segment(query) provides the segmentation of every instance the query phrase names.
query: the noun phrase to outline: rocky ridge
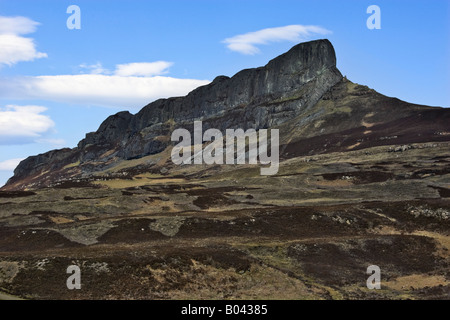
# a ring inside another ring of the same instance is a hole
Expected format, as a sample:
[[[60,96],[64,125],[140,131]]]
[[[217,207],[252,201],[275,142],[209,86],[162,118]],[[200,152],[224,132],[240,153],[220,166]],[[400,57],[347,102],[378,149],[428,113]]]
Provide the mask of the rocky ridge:
[[[336,56],[332,44],[326,39],[297,44],[289,51],[272,60],[264,67],[242,70],[232,77],[218,76],[210,84],[197,88],[186,96],[157,100],[147,105],[134,115],[126,111],[108,117],[96,132],[88,133],[76,148],[55,150],[23,160],[14,171],[14,175],[2,189],[9,190],[50,186],[57,181],[74,179],[87,178],[122,161],[140,158],[161,152],[171,145],[170,134],[176,128],[192,129],[193,120],[203,120],[203,129],[216,128],[222,131],[228,128],[243,129],[279,128],[281,132],[282,157],[337,151],[343,148],[363,148],[367,146],[398,143],[437,141],[448,140],[448,126],[449,112],[445,109],[413,105],[394,98],[386,97],[366,87],[349,82],[336,67]],[[420,129],[412,141],[408,130],[415,135],[418,126],[427,130]],[[399,119],[404,119],[403,123],[395,123]],[[396,137],[397,141],[392,141],[391,137]]]

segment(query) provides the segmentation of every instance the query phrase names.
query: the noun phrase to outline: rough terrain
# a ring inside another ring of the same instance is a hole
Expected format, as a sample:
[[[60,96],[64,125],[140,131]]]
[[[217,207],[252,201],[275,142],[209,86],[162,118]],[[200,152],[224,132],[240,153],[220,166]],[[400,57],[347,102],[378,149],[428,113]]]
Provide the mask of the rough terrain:
[[[155,101],[135,115],[124,112],[108,117],[96,133],[90,133],[73,149],[55,150],[23,160],[0,194],[0,298],[51,299],[450,299],[450,113],[448,109],[416,105],[385,96],[367,87],[349,81],[337,71],[333,47],[326,39],[299,45],[261,68],[245,70],[232,77],[217,77],[210,85],[195,89],[189,96]],[[275,128],[280,130],[280,166],[277,175],[261,176],[259,165],[174,165],[170,157],[170,132],[179,127],[192,128],[193,120],[202,120],[205,128]],[[366,287],[367,269],[372,264],[381,268],[381,290],[370,290]],[[66,284],[70,264],[81,268],[81,290],[69,290]]]
[[[171,174],[151,174],[144,172],[127,179],[98,179],[88,182],[78,182],[32,191],[0,192],[0,283],[3,291],[20,297],[34,299],[335,299],[449,299],[450,285],[449,263],[450,235],[449,169],[450,151],[449,143],[419,144],[405,151],[394,152],[388,147],[377,147],[357,151],[291,159],[284,162],[276,176],[261,177],[257,168],[207,168],[190,176],[174,170]],[[66,268],[74,263],[82,269],[82,289],[70,291],[66,286]],[[382,270],[382,290],[366,289],[366,267],[377,264]]]

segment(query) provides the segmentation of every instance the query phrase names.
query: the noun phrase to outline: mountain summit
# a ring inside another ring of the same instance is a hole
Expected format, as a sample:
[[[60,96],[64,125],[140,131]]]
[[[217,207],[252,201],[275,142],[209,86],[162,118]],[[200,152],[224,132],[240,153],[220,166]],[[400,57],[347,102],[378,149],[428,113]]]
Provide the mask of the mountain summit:
[[[14,175],[2,189],[15,190],[53,186],[64,182],[102,177],[126,176],[137,171],[167,172],[171,166],[164,152],[173,145],[170,139],[171,133],[178,128],[191,128],[194,121],[199,120],[203,121],[203,129],[214,128],[224,131],[229,128],[255,129],[276,128],[280,130],[281,158],[286,159],[299,156],[360,149],[375,146],[450,140],[450,113],[447,109],[416,105],[382,95],[367,87],[353,83],[345,78],[336,67],[336,56],[332,44],[327,40],[319,40],[298,44],[263,67],[243,70],[232,77],[218,76],[209,84],[195,89],[186,96],[157,100],[147,105],[134,115],[126,111],[108,117],[96,132],[88,133],[76,148],[56,150],[24,159],[14,171]],[[144,161],[131,162],[135,160],[158,154],[162,156]]]

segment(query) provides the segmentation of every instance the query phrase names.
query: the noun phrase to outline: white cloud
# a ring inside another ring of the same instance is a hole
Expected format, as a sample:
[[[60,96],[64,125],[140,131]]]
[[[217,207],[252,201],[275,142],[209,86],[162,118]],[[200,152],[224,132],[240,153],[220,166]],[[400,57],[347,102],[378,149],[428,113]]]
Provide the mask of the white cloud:
[[[98,74],[81,74],[77,75],[64,75],[6,78],[0,80],[0,97],[12,99],[34,99],[49,100],[66,103],[75,103],[87,105],[95,105],[125,108],[140,108],[156,99],[177,96],[183,96],[199,86],[207,84],[211,81],[191,79],[181,79],[164,76],[144,77],[108,75]]]
[[[100,62],[96,62],[98,63],[90,65],[84,64],[80,64],[79,66],[80,68],[89,70],[89,73],[92,74],[110,74],[111,72],[103,67],[101,63]]]
[[[319,26],[307,25],[288,25],[288,26],[269,28],[234,36],[223,40],[229,49],[247,55],[253,55],[260,52],[260,49],[256,45],[266,45],[270,43],[283,41],[300,42],[310,40],[313,36],[330,34],[332,32]]]
[[[35,32],[37,27],[40,24],[28,18],[19,16],[15,17],[0,16],[0,34],[17,34],[15,35],[23,34],[27,34]]]
[[[40,24],[26,17],[10,17],[0,16],[0,65],[5,64],[10,66],[22,61],[31,61],[35,59],[47,57],[46,53],[37,52],[36,47],[33,39],[29,38],[23,37],[21,35],[35,32],[36,27]]]
[[[155,76],[164,74],[168,73],[168,68],[173,65],[173,63],[164,61],[157,61],[155,62],[147,62],[137,63],[121,64],[117,65],[116,68],[115,75],[122,76]]]
[[[55,123],[48,116],[40,114],[48,109],[46,107],[30,105],[24,106],[9,105],[4,108],[0,108],[0,144],[10,144],[31,142],[35,139],[40,137],[44,133],[54,127]]]
[[[162,61],[156,61],[154,62],[145,62],[122,64],[117,64],[114,72],[111,71],[103,67],[103,65],[99,62],[90,65],[85,63],[79,65],[80,68],[88,70],[90,74],[100,74],[109,75],[113,74],[117,76],[125,77],[136,76],[149,77],[161,75],[168,73],[168,68],[174,64],[172,62]]]
[[[14,158],[16,159],[11,159],[3,161],[0,162],[0,171],[13,171],[22,160],[25,160],[22,158]]]

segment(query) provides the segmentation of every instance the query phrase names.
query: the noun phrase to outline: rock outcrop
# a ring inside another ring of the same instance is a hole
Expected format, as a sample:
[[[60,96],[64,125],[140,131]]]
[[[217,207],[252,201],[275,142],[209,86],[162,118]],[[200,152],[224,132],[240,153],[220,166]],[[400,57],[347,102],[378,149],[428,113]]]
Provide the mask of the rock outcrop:
[[[334,133],[359,128],[358,134],[365,135],[370,131],[363,123],[383,119],[391,121],[429,108],[412,105],[399,100],[383,96],[363,86],[354,85],[345,79],[336,67],[336,58],[334,48],[328,40],[317,40],[296,45],[289,51],[272,60],[265,67],[243,70],[232,77],[218,76],[210,84],[197,88],[184,97],[178,97],[157,100],[147,105],[134,115],[126,111],[108,117],[100,126],[96,132],[90,133],[73,149],[55,150],[23,160],[16,169],[4,189],[20,189],[52,185],[56,180],[72,179],[86,177],[111,166],[120,161],[134,159],[161,152],[171,144],[170,137],[172,131],[179,127],[191,129],[194,120],[203,120],[203,129],[216,128],[222,131],[228,128],[256,129],[278,127],[291,138],[282,140],[286,144],[301,140],[300,133],[309,138],[308,143],[324,144],[313,137],[329,135],[342,138]],[[386,134],[395,135],[393,131],[386,130]],[[370,112],[371,108],[381,112]],[[290,150],[291,154],[296,154],[295,150]],[[309,153],[315,150],[312,146]],[[344,139],[349,134],[343,134]]]
[[[159,137],[167,137],[176,126],[189,128],[194,120],[203,120],[204,128],[213,127],[221,129],[230,128],[265,128],[280,124],[297,115],[300,111],[311,107],[334,85],[342,79],[342,74],[336,69],[336,56],[332,45],[327,39],[298,44],[286,53],[274,59],[263,67],[241,71],[232,77],[218,76],[208,85],[197,88],[186,96],[158,100],[149,104],[135,115],[126,112],[120,112],[107,118],[96,132],[90,133],[72,150],[66,149],[51,151],[44,154],[27,158],[19,164],[8,184],[47,170],[54,170],[79,161],[81,166],[85,163],[95,159],[100,167],[112,159],[132,159],[159,152],[165,149],[170,141]],[[91,166],[83,171],[94,171]]]
[[[208,85],[197,88],[185,97],[158,100],[146,106],[134,116],[126,112],[121,112],[106,119],[96,133],[90,133],[78,144],[78,149],[83,149],[89,145],[94,145],[107,149],[119,147],[116,155],[123,160],[159,152],[167,148],[167,142],[156,138],[160,136],[167,136],[174,127],[191,127],[194,120],[203,120],[204,128],[213,127],[222,130],[226,128],[265,128],[280,124],[297,115],[300,111],[311,107],[334,85],[341,80],[342,76],[336,67],[336,59],[334,50],[329,40],[320,40],[297,45],[286,53],[269,62],[265,67],[243,70],[231,78],[224,76],[217,77]],[[91,159],[99,155],[87,154]],[[82,156],[81,161],[87,160]]]

